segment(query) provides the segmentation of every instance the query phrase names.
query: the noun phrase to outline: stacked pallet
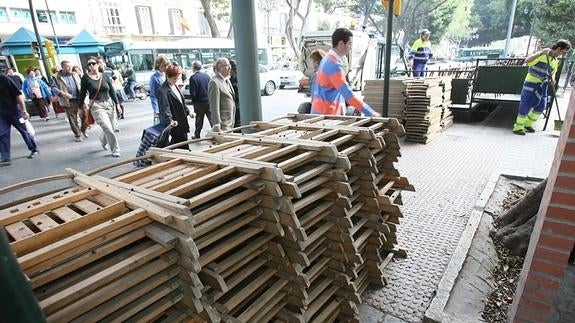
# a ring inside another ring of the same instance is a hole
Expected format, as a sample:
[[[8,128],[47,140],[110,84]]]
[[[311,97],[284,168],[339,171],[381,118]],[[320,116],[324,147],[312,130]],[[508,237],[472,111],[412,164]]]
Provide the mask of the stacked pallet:
[[[452,79],[449,75],[441,77],[440,86],[442,89],[442,98],[443,98],[441,119],[440,123],[443,131],[444,131],[452,125],[454,121],[454,117],[450,107],[452,103],[451,96],[452,83]]]
[[[402,122],[404,121],[404,112],[406,104],[405,98],[406,84],[403,82],[409,78],[406,77],[390,78],[390,91],[388,105],[388,113],[387,117],[392,118],[396,118]],[[383,115],[383,104],[384,84],[384,80],[380,79],[376,80],[366,80],[363,93],[365,102],[369,104],[375,111]]]
[[[416,142],[427,143],[437,137],[441,132],[441,123],[443,98],[443,91],[440,85],[440,80],[436,78],[424,78],[405,81],[407,86],[406,93],[406,102],[407,102],[405,115],[407,120],[405,125],[407,136],[407,140]]]
[[[6,228],[11,244],[23,272],[28,278],[31,286],[48,321],[53,322],[67,321],[90,322],[102,320],[111,321],[150,321],[160,317],[169,317],[177,320],[186,317],[184,308],[194,306],[186,301],[195,291],[180,278],[185,271],[179,263],[190,257],[194,250],[183,245],[180,252],[176,251],[177,238],[167,234],[168,222],[183,228],[189,227],[188,215],[172,211],[156,205],[149,205],[146,201],[117,190],[105,188],[103,184],[83,176],[79,176],[74,179],[88,184],[75,185],[65,190],[11,206],[0,211],[0,224]]]
[[[396,226],[400,217],[401,191],[414,189],[394,166],[400,155],[397,136],[404,133],[403,127],[396,119],[299,115],[289,115],[281,122],[251,124],[253,135],[215,134],[203,140],[210,145],[201,152],[153,148],[145,158],[154,161],[152,166],[109,177],[96,174],[120,165],[113,164],[87,174],[67,169],[73,185],[67,190],[18,202],[0,211],[0,223],[6,227],[23,271],[29,278],[48,321],[180,321],[187,319],[217,321],[359,321],[357,306],[368,285],[384,285],[383,269],[397,250]]]

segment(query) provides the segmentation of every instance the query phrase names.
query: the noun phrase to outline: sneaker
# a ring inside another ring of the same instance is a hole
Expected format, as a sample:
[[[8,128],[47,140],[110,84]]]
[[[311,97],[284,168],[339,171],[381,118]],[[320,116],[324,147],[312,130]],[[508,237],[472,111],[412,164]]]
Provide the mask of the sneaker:
[[[518,130],[514,130],[513,133],[518,135],[522,135],[522,136],[526,135],[525,131],[522,129]]]
[[[82,136],[85,138],[88,138],[89,137],[87,133],[86,132],[82,132]]]
[[[46,122],[47,122],[51,119],[48,117],[47,117],[43,120]]]
[[[11,165],[11,161],[9,160],[3,160],[1,161],[0,162],[0,166],[7,166]]]
[[[83,141],[81,137],[75,137],[75,142],[82,142]]]
[[[534,133],[535,131],[536,130],[532,127],[526,127],[524,128],[525,132],[530,133]]]
[[[117,157],[115,158],[120,157],[120,153],[118,152],[113,152],[112,155],[112,157]]]
[[[34,151],[32,152],[31,152],[29,156],[27,158],[29,159],[33,159],[40,154],[39,153],[38,151]]]

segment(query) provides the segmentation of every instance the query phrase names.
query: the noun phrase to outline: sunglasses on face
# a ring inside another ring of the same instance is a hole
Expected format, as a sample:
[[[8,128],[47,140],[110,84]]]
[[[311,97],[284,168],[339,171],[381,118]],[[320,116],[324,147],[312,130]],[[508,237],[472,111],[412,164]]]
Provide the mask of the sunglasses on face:
[[[93,66],[98,64],[95,62],[88,62],[87,65],[89,66]]]

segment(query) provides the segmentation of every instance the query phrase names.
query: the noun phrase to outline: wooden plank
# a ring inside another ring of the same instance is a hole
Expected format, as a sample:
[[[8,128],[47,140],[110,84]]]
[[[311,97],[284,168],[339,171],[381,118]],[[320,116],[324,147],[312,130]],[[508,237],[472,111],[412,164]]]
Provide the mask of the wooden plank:
[[[324,307],[325,303],[327,303],[339,288],[338,286],[332,286],[332,287],[324,291],[316,300],[312,302],[308,308],[305,313],[306,321],[311,321],[314,315],[315,315]]]
[[[150,322],[160,314],[175,304],[182,297],[181,293],[177,291],[177,287],[162,285],[136,300],[124,308],[105,319],[106,322],[114,323],[127,322]]]
[[[268,268],[260,275],[258,275],[258,278],[251,281],[240,290],[232,297],[222,304],[229,312],[236,308],[244,299],[248,298],[251,294],[265,283],[274,276],[276,270]]]
[[[170,169],[167,169],[157,173],[151,174],[147,177],[131,183],[131,184],[146,188],[152,187],[178,177],[180,174],[184,174],[199,167],[194,164],[182,162],[182,164],[175,166]]]
[[[214,289],[221,293],[226,293],[229,289],[224,280],[222,276],[214,271],[213,271],[208,268],[204,267],[198,275],[201,279],[204,284]]]
[[[256,215],[245,215],[231,222],[227,223],[225,227],[223,227],[216,231],[214,231],[196,240],[196,244],[201,253],[203,248],[205,248],[218,241],[230,235],[234,232],[244,227],[251,222],[257,219],[259,217]]]
[[[278,167],[282,169],[285,173],[293,168],[301,166],[311,162],[317,154],[318,153],[313,151],[309,151],[307,152],[303,152],[291,158],[286,160],[279,163],[278,162]]]
[[[86,199],[85,199],[74,202],[73,205],[76,207],[87,214],[93,213],[98,211],[102,208],[101,206]]]
[[[27,226],[24,223],[20,222],[16,222],[5,226],[5,228],[7,232],[14,240],[19,241],[20,241],[29,237],[33,236],[35,233]]]
[[[246,308],[238,317],[239,321],[244,321],[246,322],[250,320],[259,312],[265,307],[267,303],[285,287],[288,283],[288,280],[280,279],[272,285],[268,287],[265,291],[258,299],[253,301],[251,305]]]
[[[194,214],[192,219],[195,226],[199,226],[203,223],[215,217],[221,213],[245,201],[258,195],[259,191],[254,189],[250,189],[242,192],[223,201],[219,201],[219,202],[201,211]]]
[[[255,201],[249,200],[221,213],[217,216],[195,227],[195,230],[192,236],[195,239],[204,235],[221,226],[251,209],[256,207],[259,203]]]
[[[147,264],[141,268],[125,276],[93,294],[90,295],[91,298],[99,299],[102,303],[72,320],[73,323],[96,322],[102,320],[106,317],[119,310],[123,307],[136,300],[160,285],[178,286],[179,282],[177,278],[173,279],[181,270],[177,267],[171,267],[168,269],[159,269],[166,268],[165,264],[170,264],[160,258],[155,261]],[[70,316],[65,318],[69,320],[74,317]],[[130,288],[126,289],[127,286],[131,286]],[[122,289],[124,291],[118,294]],[[158,273],[151,275],[154,272]]]
[[[247,174],[230,181],[228,181],[224,184],[215,187],[207,191],[205,191],[189,199],[189,207],[193,209],[198,206],[222,195],[235,189],[243,186],[259,178],[257,174]]]
[[[268,234],[263,234],[233,254],[226,258],[216,264],[214,263],[207,266],[220,274],[225,278],[229,276],[247,263],[261,253],[260,251],[266,248],[267,244],[275,237]]]
[[[30,220],[36,227],[42,231],[45,231],[55,227],[59,224],[51,218],[47,215],[48,214],[43,213],[36,216],[31,217]]]
[[[322,188],[300,199],[296,202],[293,205],[294,208],[296,212],[300,210],[309,205],[311,205],[319,200],[324,197],[334,192],[332,191],[334,190],[326,188]]]
[[[154,245],[149,248],[104,270],[45,299],[40,302],[40,306],[47,315],[50,315],[68,304],[93,292],[99,287],[104,286],[119,277],[168,251],[169,250],[160,245]]]
[[[6,226],[15,222],[21,221],[37,214],[46,212],[53,209],[87,198],[92,195],[97,194],[97,191],[91,189],[87,189],[74,193],[70,194],[46,203],[30,204],[24,208],[17,206],[12,207],[9,209],[0,211],[0,225]]]
[[[218,170],[220,168],[216,165],[212,165],[208,166],[203,166],[199,168],[193,170],[189,170],[189,171],[182,175],[167,181],[160,183],[149,188],[156,191],[161,192],[166,192],[185,183],[195,180],[201,177],[205,176]]]
[[[51,211],[52,213],[65,222],[68,222],[76,219],[82,216],[67,206],[63,206],[55,209]]]
[[[125,231],[119,232],[115,235],[107,236],[107,234],[136,222],[144,220],[140,225],[144,225],[153,221],[146,217],[146,211],[139,209],[130,212],[108,221],[94,226],[88,229],[66,238],[61,239],[52,244],[43,247],[18,258],[20,267],[30,275],[33,275],[36,271],[30,269],[34,266],[48,260],[58,260],[60,254],[61,255],[78,248],[81,252],[85,251],[82,247],[89,242],[95,241],[94,243],[85,247],[90,248],[109,239],[114,239],[120,234],[126,233]],[[54,264],[57,262],[47,262],[46,267]],[[137,229],[136,226],[129,231]],[[66,258],[60,258],[62,260]]]
[[[232,165],[227,167],[221,168],[204,176],[195,179],[187,182],[185,182],[180,185],[164,192],[168,194],[176,196],[181,196],[189,192],[189,191],[196,190],[200,187],[211,184],[224,178],[238,171]]]
[[[138,180],[146,177],[151,174],[155,174],[163,171],[164,170],[169,169],[182,163],[182,161],[178,159],[172,159],[172,160],[152,165],[148,167],[137,170],[115,178],[117,180],[128,183],[133,183]]]
[[[39,274],[31,277],[30,283],[33,289],[35,289],[59,278],[82,267],[87,265],[120,249],[136,241],[145,237],[145,231],[141,230],[134,231],[93,249],[88,252],[76,257],[69,259],[65,262],[57,266],[51,267]]]
[[[134,192],[142,194],[144,196],[166,201],[166,202],[175,204],[176,205],[187,205],[187,200],[185,199],[155,191],[153,190],[128,183],[124,183],[113,179],[109,179],[101,176],[94,176],[94,178],[102,182],[122,188],[131,192]]]
[[[226,238],[224,242],[223,240],[218,248],[213,248],[201,255],[199,260],[201,265],[205,266],[209,263],[215,260],[227,252],[236,247],[258,233],[263,231],[262,229],[253,227],[249,227]]]
[[[13,242],[11,245],[12,250],[19,256],[37,249],[59,240],[63,237],[85,229],[92,225],[105,221],[113,217],[119,216],[125,209],[125,205],[123,201],[120,201],[107,207],[99,208],[99,210],[72,221],[60,225],[47,231],[40,232],[25,239]]]

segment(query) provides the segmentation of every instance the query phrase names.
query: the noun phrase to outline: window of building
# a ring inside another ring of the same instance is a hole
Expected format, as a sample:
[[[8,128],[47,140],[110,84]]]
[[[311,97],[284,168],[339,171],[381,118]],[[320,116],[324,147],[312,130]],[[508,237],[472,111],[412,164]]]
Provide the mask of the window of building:
[[[31,23],[32,22],[31,18],[30,11],[29,9],[15,8],[10,8],[10,18],[11,22],[27,23]]]
[[[177,35],[181,35],[183,34],[183,30],[180,22],[180,18],[182,15],[182,10],[178,9],[169,9],[168,14],[169,14],[170,28],[171,31],[170,34]]]
[[[66,11],[60,11],[59,14],[60,22],[63,24],[77,24],[75,14],[74,12]]]
[[[122,24],[120,7],[118,1],[100,1],[100,5],[103,23],[104,28],[107,33],[114,34],[118,34],[125,33],[126,27]]]
[[[56,12],[54,11],[50,11],[50,16],[49,18],[48,15],[48,11],[44,10],[36,10],[36,14],[39,22],[42,23],[50,23],[50,17],[53,23],[57,23],[58,20],[57,19]]]
[[[200,33],[200,35],[211,35],[211,34],[208,22],[206,17],[205,16],[204,11],[198,11],[198,18]]]
[[[139,29],[140,34],[155,34],[154,27],[151,12],[151,7],[141,6],[136,6],[136,13]]]
[[[9,21],[7,13],[6,7],[0,7],[0,22],[9,22]]]

